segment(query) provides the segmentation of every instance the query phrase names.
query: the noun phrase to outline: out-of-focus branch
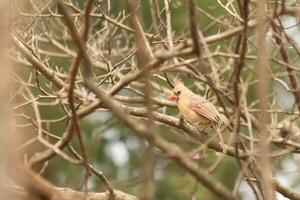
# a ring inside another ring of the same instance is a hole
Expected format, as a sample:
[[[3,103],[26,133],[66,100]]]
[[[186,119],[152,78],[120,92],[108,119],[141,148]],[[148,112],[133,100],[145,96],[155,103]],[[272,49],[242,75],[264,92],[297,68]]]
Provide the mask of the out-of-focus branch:
[[[274,37],[279,49],[280,53],[281,56],[286,66],[286,70],[288,74],[288,77],[290,81],[292,89],[292,92],[295,98],[298,111],[300,111],[300,94],[297,81],[297,78],[293,69],[289,67],[289,66],[291,62],[290,62],[288,54],[285,48],[285,45],[282,38],[282,31],[274,21],[273,23],[272,21],[271,26],[275,34],[273,34]],[[279,23],[279,20],[278,21]]]
[[[88,162],[88,158],[84,145],[80,129],[78,117],[76,112],[76,108],[73,95],[74,95],[74,91],[76,78],[77,73],[78,73],[80,61],[80,54],[77,54],[77,55],[74,62],[71,66],[69,70],[69,84],[68,93],[67,95],[70,107],[71,113],[71,122],[74,127],[73,129],[77,135],[79,143],[82,153],[82,160],[84,164],[86,172],[85,171],[84,181],[84,185],[85,193],[87,193],[87,186],[88,178],[90,174],[90,168]],[[87,3],[85,13],[85,23],[83,37],[85,43],[88,39],[89,32],[90,26],[90,18],[89,20],[91,9],[92,11],[93,0],[88,0]]]
[[[138,6],[137,1],[133,0],[128,0],[128,5],[131,15],[131,19],[132,25],[135,31],[135,43],[137,50],[137,68],[143,68],[150,60],[154,58],[154,55],[145,35],[145,33],[141,25],[138,14]],[[151,140],[148,140],[148,144],[144,153],[144,162],[143,167],[141,173],[141,191],[140,198],[143,200],[148,200],[153,199],[153,180],[155,164],[154,146]],[[142,78],[144,83],[143,89],[145,92],[145,102],[147,106],[147,117],[148,121],[146,125],[149,132],[154,133],[155,127],[155,122],[153,118],[153,114],[154,106],[152,98],[153,94],[153,88],[151,84],[151,80],[152,76],[151,69],[147,69],[149,70],[145,73],[144,73]]]
[[[258,75],[257,96],[259,100],[259,107],[261,111],[259,117],[260,122],[259,129],[259,142],[258,147],[260,151],[261,158],[259,160],[260,166],[258,166],[260,173],[260,185],[264,199],[268,199],[272,200],[275,199],[273,185],[271,181],[272,175],[272,168],[270,160],[269,145],[268,139],[269,135],[269,132],[267,128],[267,125],[269,121],[267,112],[268,106],[268,101],[267,97],[268,89],[269,79],[267,75],[267,69],[269,66],[267,49],[266,42],[266,35],[268,28],[269,24],[266,19],[266,8],[268,4],[267,1],[258,1],[258,18],[259,20],[257,30],[257,49],[258,61],[257,65],[258,71]]]
[[[281,183],[278,181],[274,179],[273,178],[273,182],[275,189],[285,197],[286,197],[292,200],[300,200],[300,193],[298,193],[285,186]]]
[[[29,169],[25,167],[18,166],[18,167],[11,168],[9,173],[16,184],[22,187],[26,191],[23,191],[21,197],[26,200],[34,197],[38,197],[38,199],[47,200],[52,200],[56,199],[65,200],[69,200],[73,199],[80,200],[111,200],[111,196],[109,192],[105,192],[101,193],[90,192],[87,194],[80,192],[67,188],[61,188],[53,186],[53,185],[45,180]],[[138,198],[128,194],[122,192],[115,189],[114,194],[114,200],[138,200]],[[5,190],[10,190],[8,198],[15,198],[20,195],[20,191],[11,189],[9,187]],[[5,189],[6,186],[0,186]]]

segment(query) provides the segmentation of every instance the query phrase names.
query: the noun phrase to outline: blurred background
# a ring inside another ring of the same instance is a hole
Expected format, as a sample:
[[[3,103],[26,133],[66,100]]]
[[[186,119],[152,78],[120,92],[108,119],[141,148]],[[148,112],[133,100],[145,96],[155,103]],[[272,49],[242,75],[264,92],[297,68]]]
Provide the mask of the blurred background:
[[[218,199],[185,170],[180,167],[159,150],[154,147],[149,149],[149,143],[144,139],[137,137],[133,131],[122,123],[106,108],[100,108],[80,119],[80,127],[82,138],[88,159],[93,166],[104,174],[115,188],[140,197],[146,172],[150,168],[151,184],[151,199],[167,200],[200,199]],[[34,105],[38,108],[45,140],[52,144],[56,142],[55,136],[61,137],[69,124],[67,115],[70,111],[64,87],[57,87],[49,77],[45,77],[28,59],[18,46],[14,45],[9,51],[8,59],[16,69],[9,73],[12,81],[7,90],[10,105],[14,118],[14,135],[4,135],[18,138],[11,151],[25,163],[29,162],[34,154],[47,149],[38,139],[37,115]],[[153,96],[167,103],[161,104],[155,103],[155,111],[179,118],[178,110],[174,102],[170,102],[167,98],[172,89],[166,80],[163,72],[167,72],[172,81],[180,77],[193,92],[207,97],[225,113],[214,91],[203,81],[205,77],[198,74],[196,80],[193,70],[199,72],[199,65],[207,67],[214,83],[229,114],[227,117],[230,123],[234,123],[235,105],[227,99],[233,99],[231,76],[239,55],[236,51],[236,44],[241,34],[233,34],[232,36],[209,44],[203,54],[205,58],[200,65],[195,56],[180,56],[165,62],[161,69],[150,74],[154,87]],[[76,48],[54,1],[35,0],[31,1],[10,1],[10,28],[14,37],[18,38],[31,54],[60,79],[68,83],[68,71],[74,60],[76,53]],[[117,1],[95,0],[93,4],[89,38],[86,45],[94,66],[95,79],[101,88],[108,89],[112,87],[136,65],[135,50],[135,35],[126,29],[131,26],[131,14],[125,1]],[[146,37],[155,55],[184,44],[190,36],[187,2],[182,0],[140,0],[138,4],[138,16],[145,32],[151,35]],[[290,139],[298,144],[299,140],[299,115],[286,71],[271,29],[267,31],[266,41],[270,58],[268,100],[270,123],[268,127],[271,136]],[[243,21],[238,1],[214,0],[195,0],[198,28],[205,39],[243,26]],[[256,30],[251,25],[247,32],[247,41],[248,45],[240,82],[241,109],[245,112],[246,118],[241,118],[240,131],[244,136],[246,146],[251,146],[247,139],[253,134],[257,139],[257,132],[247,117],[251,116],[255,119],[258,115],[256,89],[257,77],[256,70],[257,61]],[[206,169],[223,184],[243,199],[252,199],[256,198],[246,180],[242,177],[237,160],[229,156],[223,156],[208,148],[201,159],[195,160],[199,166]],[[77,165],[64,159],[60,155],[35,166],[35,171],[58,187],[69,187],[80,191],[84,190],[85,171],[83,165]],[[300,157],[295,148],[271,144],[271,160],[274,177],[287,187],[300,192],[299,167]],[[300,41],[299,24],[299,17],[282,14],[279,18],[287,36],[283,40],[294,72],[299,80],[300,59],[297,50]],[[176,144],[187,154],[198,148],[198,144],[181,130],[160,122],[155,122],[155,132],[166,140]],[[143,81],[137,81],[123,88],[114,98],[127,107],[145,108]],[[85,0],[70,0],[64,2],[79,32],[83,32]],[[75,88],[80,97],[75,100],[76,107],[81,108],[95,101],[95,95],[87,90],[82,80],[82,65],[78,73]],[[90,175],[86,184],[89,191],[101,192],[106,190],[104,183],[96,176]],[[248,22],[256,23],[257,1],[251,0],[249,6]],[[75,135],[69,146],[80,152],[80,146]],[[226,141],[233,135],[228,127],[223,133]],[[298,7],[298,1],[285,1],[286,6]],[[275,7],[275,2],[270,2],[269,7],[270,13]],[[135,116],[139,121],[146,122],[147,118]],[[277,199],[287,199],[277,192]],[[67,148],[63,151],[71,157],[71,154]],[[213,134],[213,130],[208,129],[208,135]],[[125,28],[120,27],[118,23],[125,24]],[[288,43],[288,37],[295,43]]]

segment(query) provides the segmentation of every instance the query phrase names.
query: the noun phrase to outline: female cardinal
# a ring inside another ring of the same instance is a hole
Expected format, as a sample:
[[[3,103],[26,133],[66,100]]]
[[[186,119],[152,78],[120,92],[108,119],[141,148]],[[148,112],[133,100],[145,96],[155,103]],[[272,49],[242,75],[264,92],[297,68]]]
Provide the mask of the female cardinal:
[[[218,111],[215,106],[206,99],[202,97],[197,95],[187,88],[184,85],[180,80],[176,80],[173,92],[169,98],[172,100],[176,100],[179,109],[182,116],[189,122],[194,125],[199,125],[205,127],[211,127],[217,130],[222,126],[223,122],[221,115]]]

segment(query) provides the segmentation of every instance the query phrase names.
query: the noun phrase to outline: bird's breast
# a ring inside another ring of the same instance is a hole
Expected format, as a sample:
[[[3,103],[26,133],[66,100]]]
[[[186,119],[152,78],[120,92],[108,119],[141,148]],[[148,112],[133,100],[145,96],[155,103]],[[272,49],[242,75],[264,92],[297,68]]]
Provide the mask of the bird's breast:
[[[192,124],[207,125],[211,124],[210,120],[209,120],[203,116],[195,112],[192,108],[188,106],[188,102],[185,101],[181,99],[179,99],[179,101],[177,103],[178,108],[181,114],[184,118]]]

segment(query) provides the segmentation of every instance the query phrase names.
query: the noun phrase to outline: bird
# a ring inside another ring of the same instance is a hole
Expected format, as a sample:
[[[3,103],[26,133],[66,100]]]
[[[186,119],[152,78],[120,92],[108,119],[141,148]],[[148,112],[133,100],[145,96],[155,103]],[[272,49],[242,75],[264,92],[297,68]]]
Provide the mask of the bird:
[[[221,127],[225,123],[221,115],[215,106],[205,98],[201,96],[196,94],[185,86],[181,80],[176,80],[173,91],[169,98],[176,101],[179,110],[181,115],[191,124],[195,126],[212,127],[213,129],[217,129]]]
[[[177,105],[181,115],[191,124],[195,127],[201,126],[205,129],[209,127],[213,128],[218,136],[223,149],[223,153],[226,154],[226,146],[224,145],[224,141],[220,130],[226,121],[224,115],[221,115],[215,106],[205,98],[201,96],[196,94],[185,86],[181,80],[177,80],[174,85],[173,93],[168,97],[172,100],[176,101]]]

